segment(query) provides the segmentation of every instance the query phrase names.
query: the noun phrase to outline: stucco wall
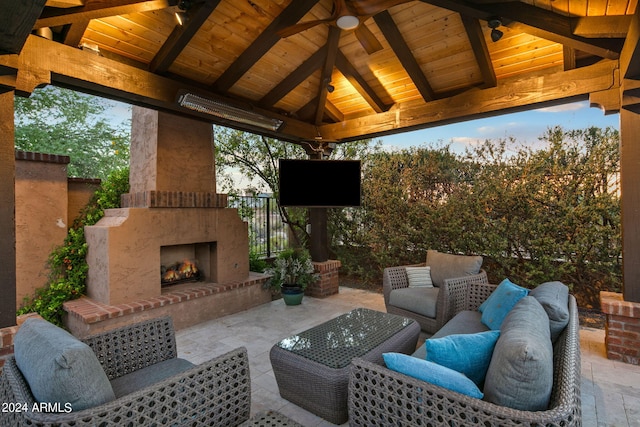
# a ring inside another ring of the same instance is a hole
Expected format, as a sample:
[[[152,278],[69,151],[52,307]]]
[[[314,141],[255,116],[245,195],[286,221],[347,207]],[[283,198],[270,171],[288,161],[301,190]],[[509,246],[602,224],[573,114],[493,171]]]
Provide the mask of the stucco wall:
[[[18,308],[22,304],[24,297],[33,295],[36,289],[45,285],[49,274],[46,264],[51,251],[56,247],[64,243],[68,228],[80,211],[84,207],[99,184],[99,180],[80,180],[67,178],[67,167],[70,157],[20,151],[16,151],[16,180],[15,185],[16,199],[16,303]]]

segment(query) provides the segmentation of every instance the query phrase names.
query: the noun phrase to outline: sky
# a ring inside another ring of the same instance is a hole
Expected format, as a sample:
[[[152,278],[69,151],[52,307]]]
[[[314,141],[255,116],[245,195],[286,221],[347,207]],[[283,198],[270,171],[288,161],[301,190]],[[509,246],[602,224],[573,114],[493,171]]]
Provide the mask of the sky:
[[[514,137],[519,144],[534,146],[539,143],[539,137],[543,135],[547,128],[559,125],[566,130],[583,129],[593,126],[602,128],[611,127],[619,130],[619,114],[605,115],[600,109],[590,107],[588,101],[582,101],[544,108],[480,119],[382,137],[378,138],[382,141],[383,147],[388,150],[397,150],[411,147],[441,145],[451,143],[452,151],[462,153],[466,147],[481,143],[488,139],[495,140],[505,138]],[[115,122],[122,123],[131,118],[131,110],[129,105],[113,101],[105,100],[109,106],[106,112],[109,118]]]

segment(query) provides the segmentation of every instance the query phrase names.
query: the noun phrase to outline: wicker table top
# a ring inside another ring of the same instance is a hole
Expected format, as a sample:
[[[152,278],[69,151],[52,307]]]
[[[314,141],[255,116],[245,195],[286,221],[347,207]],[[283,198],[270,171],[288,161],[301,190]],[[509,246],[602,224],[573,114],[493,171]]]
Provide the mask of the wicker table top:
[[[363,356],[415,321],[399,316],[362,308],[358,308],[296,335],[288,337],[275,345],[280,348],[335,369],[347,367],[353,358]]]

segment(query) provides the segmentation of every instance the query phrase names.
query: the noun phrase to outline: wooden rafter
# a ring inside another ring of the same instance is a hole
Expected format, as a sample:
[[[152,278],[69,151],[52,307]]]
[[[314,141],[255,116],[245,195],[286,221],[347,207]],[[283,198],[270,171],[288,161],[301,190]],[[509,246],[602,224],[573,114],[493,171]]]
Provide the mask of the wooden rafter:
[[[571,19],[571,23],[572,33],[578,36],[589,38],[625,38],[631,21],[632,16],[622,15],[620,16],[600,16],[578,17]]]
[[[435,94],[423,72],[405,41],[388,11],[384,11],[374,16],[374,20],[382,32],[397,57],[417,88],[424,100],[428,102],[436,98]]]
[[[424,2],[456,12],[466,16],[484,20],[497,16],[503,19],[505,25],[514,30],[523,32],[558,43],[607,59],[618,59],[622,44],[620,40],[613,38],[586,38],[573,33],[573,19],[533,6],[519,2],[510,2],[504,5],[496,4],[475,4],[467,1],[449,0],[421,0]]]
[[[353,66],[342,52],[339,51],[336,59],[336,67],[367,102],[376,112],[380,112],[387,111],[392,105],[386,105],[373,89],[360,74],[354,66]]]
[[[106,0],[98,2],[90,2],[84,6],[61,9],[53,8],[47,8],[36,22],[34,28],[53,27],[85,22],[87,22],[92,19],[98,19],[113,16],[150,11],[161,9],[176,5],[179,0]]]
[[[333,69],[335,66],[336,59],[338,52],[338,45],[341,31],[339,27],[330,26],[326,46],[327,53],[321,74],[320,84],[318,89],[317,106],[315,116],[315,124],[320,125],[325,112],[325,105],[327,100],[328,90],[328,84],[330,83]]]
[[[288,93],[293,90],[316,70],[320,69],[326,56],[326,45],[319,49],[299,66],[298,68],[288,75],[278,84],[265,95],[261,99],[258,104],[265,107],[270,107],[274,105]]]
[[[221,1],[219,0],[208,0],[203,3],[196,4],[189,12],[189,21],[184,25],[177,25],[149,64],[149,71],[161,74],[166,72],[174,61],[205,22]]]
[[[461,18],[470,42],[472,49],[481,72],[484,84],[483,87],[495,87],[497,84],[497,79],[491,60],[489,52],[480,22],[476,19],[462,15]]]
[[[89,24],[90,20],[85,19],[83,20],[74,22],[73,24],[69,24],[65,26],[63,38],[63,43],[70,46],[77,47],[80,43],[85,32]]]
[[[225,71],[216,81],[212,86],[212,90],[219,93],[225,93],[264,55],[282,38],[276,33],[281,29],[296,23],[316,4],[318,0],[298,0],[291,2],[266,28],[258,37]]]

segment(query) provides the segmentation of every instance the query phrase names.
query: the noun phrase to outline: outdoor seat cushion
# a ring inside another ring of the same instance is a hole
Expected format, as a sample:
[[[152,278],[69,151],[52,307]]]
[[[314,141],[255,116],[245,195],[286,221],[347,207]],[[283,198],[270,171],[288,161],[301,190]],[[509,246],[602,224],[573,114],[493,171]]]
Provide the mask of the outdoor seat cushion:
[[[433,287],[409,287],[392,290],[390,293],[389,300],[389,305],[400,308],[431,318],[436,318],[436,308],[439,288]]]
[[[569,290],[567,286],[557,280],[553,282],[546,282],[531,290],[529,294],[537,299],[545,310],[549,318],[549,322],[551,338],[554,343],[569,322],[569,313],[568,302]]]
[[[116,398],[118,398],[159,382],[172,376],[183,372],[195,366],[194,364],[184,359],[178,358],[172,358],[138,370],[114,379],[110,382]]]
[[[27,382],[35,399],[40,402],[57,403],[64,408],[66,404],[70,404],[74,412],[103,404],[116,399],[107,376],[91,348],[66,331],[42,319],[36,318],[29,318],[21,325],[14,339],[14,350],[16,363]]]
[[[540,411],[547,410],[553,384],[553,351],[550,335],[548,318],[544,309],[534,297],[528,296],[521,299],[508,314],[501,326],[500,335],[495,347],[486,377],[483,391],[485,400],[509,408],[528,411]]]
[[[474,275],[479,273],[484,259],[480,256],[468,256],[443,253],[433,250],[427,250],[426,265],[431,267],[431,278],[434,285],[438,287],[443,285],[445,279],[457,278],[469,275]]]
[[[441,338],[447,336],[457,334],[471,334],[488,331],[488,327],[481,322],[481,312],[475,311],[463,311],[458,313],[451,319],[439,330],[435,334],[431,336],[431,339]],[[426,359],[426,343],[420,346],[411,356],[422,359]]]

